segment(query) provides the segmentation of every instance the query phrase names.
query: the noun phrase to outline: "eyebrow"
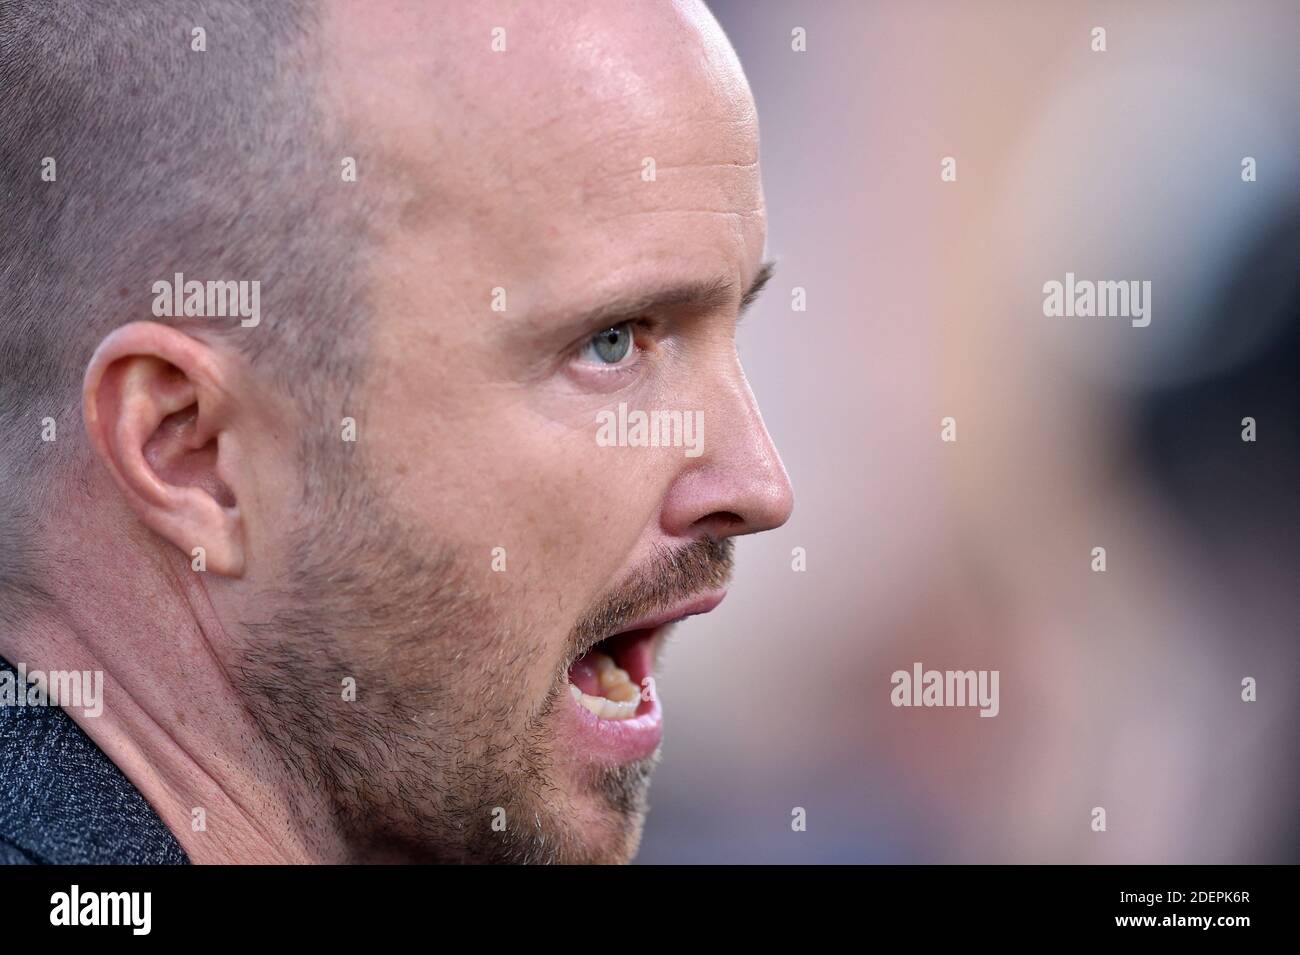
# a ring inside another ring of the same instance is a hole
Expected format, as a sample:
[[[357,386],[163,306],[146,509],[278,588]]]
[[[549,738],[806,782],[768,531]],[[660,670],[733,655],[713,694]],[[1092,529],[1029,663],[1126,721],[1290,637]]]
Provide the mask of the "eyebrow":
[[[750,286],[746,291],[741,300],[739,310],[742,316],[762,292],[774,273],[776,264],[775,259],[769,259],[763,263]]]
[[[586,327],[611,327],[641,318],[658,311],[688,307],[702,311],[723,307],[730,301],[734,285],[729,279],[720,278],[709,281],[690,282],[643,294],[611,300],[580,316],[576,323]],[[741,297],[739,308],[741,315],[751,305],[771,278],[775,268],[775,260],[768,260],[761,265],[753,281]]]

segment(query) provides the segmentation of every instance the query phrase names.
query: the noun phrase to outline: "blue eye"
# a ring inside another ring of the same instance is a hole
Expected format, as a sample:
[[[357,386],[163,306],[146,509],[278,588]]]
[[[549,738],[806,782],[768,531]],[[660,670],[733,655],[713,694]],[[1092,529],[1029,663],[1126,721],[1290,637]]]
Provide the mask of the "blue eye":
[[[624,323],[604,330],[592,336],[583,352],[591,351],[595,356],[598,363],[609,365],[617,365],[626,357],[630,350],[633,340],[633,333],[630,323]]]

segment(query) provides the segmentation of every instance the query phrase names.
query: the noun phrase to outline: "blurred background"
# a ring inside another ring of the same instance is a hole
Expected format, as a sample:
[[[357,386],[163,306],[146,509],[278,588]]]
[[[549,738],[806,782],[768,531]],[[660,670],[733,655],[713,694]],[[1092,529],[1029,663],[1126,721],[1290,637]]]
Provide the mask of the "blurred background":
[[[739,331],[741,356],[796,491],[795,517],[782,530],[739,542],[736,582],[720,610],[678,628],[661,683],[667,714],[665,753],[638,862],[1230,863],[1300,861],[1300,634],[1296,348],[1300,295],[1300,7],[1292,3],[943,3],[846,0],[713,0],[711,5],[743,61],[760,111],[770,252],[780,260],[776,278]],[[1000,715],[989,720],[966,708],[893,708],[890,674],[917,661],[932,669],[999,669]],[[1151,325],[1137,329],[1125,318],[1045,318],[1042,285],[1069,272],[1083,278],[1152,281]],[[943,417],[957,419],[957,442],[939,440]],[[1105,807],[1107,832],[1092,832],[1092,807]],[[940,181],[943,157],[956,158],[956,182]],[[1257,441],[1242,442],[1242,417],[1257,420]],[[1242,678],[1257,680],[1257,702],[1242,702]],[[791,310],[793,287],[806,289],[807,311]],[[807,831],[791,831],[793,808],[806,809]],[[1107,572],[1091,570],[1096,546],[1106,547]],[[791,570],[794,547],[806,549],[806,572]],[[1255,158],[1257,182],[1242,182],[1245,156]],[[806,30],[806,53],[790,48],[794,28]],[[1106,29],[1106,52],[1092,51],[1094,27]]]

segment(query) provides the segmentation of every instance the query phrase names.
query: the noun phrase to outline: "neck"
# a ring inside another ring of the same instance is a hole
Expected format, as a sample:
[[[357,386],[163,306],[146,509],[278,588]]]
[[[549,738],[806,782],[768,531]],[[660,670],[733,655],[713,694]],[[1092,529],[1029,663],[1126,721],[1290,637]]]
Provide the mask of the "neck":
[[[13,664],[25,663],[28,671],[90,671],[104,674],[98,716],[89,708],[65,707],[68,714],[143,795],[194,863],[294,863],[339,860],[344,854],[343,838],[326,822],[332,818],[318,787],[291,779],[231,681],[217,649],[232,647],[196,574],[155,573],[151,589],[125,588],[121,576],[104,592],[156,595],[129,605],[106,605],[105,593],[64,602],[59,611],[6,633],[0,652]]]

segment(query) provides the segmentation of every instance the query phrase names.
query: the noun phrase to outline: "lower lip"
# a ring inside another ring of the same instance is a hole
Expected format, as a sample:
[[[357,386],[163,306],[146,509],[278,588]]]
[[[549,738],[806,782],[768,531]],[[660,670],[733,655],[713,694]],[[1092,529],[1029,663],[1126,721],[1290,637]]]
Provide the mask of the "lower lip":
[[[566,686],[563,693],[564,699],[562,737],[566,738],[572,752],[590,763],[610,765],[627,763],[651,757],[662,741],[662,712],[656,693],[652,692],[650,700],[642,702],[637,715],[629,719],[617,720],[599,718],[574,699]],[[652,674],[654,649],[666,625],[661,625],[650,630],[627,649],[629,658],[619,661],[636,685],[643,686],[643,679]]]

